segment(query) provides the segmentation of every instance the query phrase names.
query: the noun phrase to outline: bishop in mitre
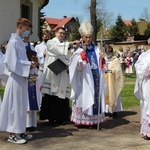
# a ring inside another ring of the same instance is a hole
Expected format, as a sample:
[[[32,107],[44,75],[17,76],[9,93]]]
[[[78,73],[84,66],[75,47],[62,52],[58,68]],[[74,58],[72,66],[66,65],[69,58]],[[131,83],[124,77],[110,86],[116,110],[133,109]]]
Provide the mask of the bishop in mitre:
[[[99,48],[92,43],[92,37],[93,29],[92,25],[88,22],[84,21],[79,28],[79,32],[82,38],[81,42],[82,44],[81,45],[75,52],[72,56],[70,60],[69,69],[69,73],[70,81],[72,88],[71,94],[72,106],[72,110],[71,121],[73,121],[74,122],[76,126],[93,126],[105,121],[105,100],[106,86],[104,78],[102,71],[99,66],[99,57],[101,52]]]

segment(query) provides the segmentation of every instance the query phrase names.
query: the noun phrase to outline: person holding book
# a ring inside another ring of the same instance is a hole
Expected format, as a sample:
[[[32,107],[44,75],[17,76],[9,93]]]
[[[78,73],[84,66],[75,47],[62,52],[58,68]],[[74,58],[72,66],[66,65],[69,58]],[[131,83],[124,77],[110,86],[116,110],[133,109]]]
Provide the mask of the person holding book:
[[[70,88],[68,70],[67,68],[58,73],[54,72],[54,68],[57,72],[60,68],[53,66],[53,72],[51,69],[52,63],[60,61],[68,66],[68,64],[70,53],[69,47],[73,45],[73,43],[77,42],[79,41],[71,42],[66,42],[65,39],[65,35],[66,31],[64,27],[58,27],[58,28],[55,33],[55,37],[51,40],[48,40],[47,44],[47,48],[44,66],[43,79],[42,89],[41,91],[43,95],[40,114],[40,119],[43,120],[48,119],[51,126],[52,125],[56,125],[63,124],[65,120],[66,121],[70,120],[69,110],[69,106]]]
[[[36,129],[37,125],[37,110],[41,109],[40,108],[40,97],[41,99],[40,85],[38,81],[39,79],[38,75],[39,71],[38,69],[39,67],[38,65],[40,62],[39,58],[37,58],[37,53],[35,52],[35,48],[31,45],[29,41],[30,37],[30,35],[26,35],[28,36],[25,36],[23,42],[24,40],[24,45],[26,49],[27,56],[29,61],[32,61],[33,57],[37,63],[37,67],[31,68],[30,70],[28,84],[28,108],[27,117],[26,126],[27,130],[32,131],[34,131]]]

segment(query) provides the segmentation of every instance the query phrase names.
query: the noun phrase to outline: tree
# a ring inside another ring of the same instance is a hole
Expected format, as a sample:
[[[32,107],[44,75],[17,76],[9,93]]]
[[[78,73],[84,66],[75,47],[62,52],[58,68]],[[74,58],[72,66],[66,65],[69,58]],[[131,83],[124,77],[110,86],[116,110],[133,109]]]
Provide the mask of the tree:
[[[75,21],[74,26],[69,37],[70,42],[71,41],[78,40],[82,37],[81,36],[78,31],[78,29],[80,26],[79,18],[77,17],[75,18],[76,22]]]
[[[105,5],[107,1],[108,0],[87,0],[84,5],[84,10],[85,12],[90,14],[90,20],[94,30],[93,33],[93,42],[96,44],[97,39],[102,30],[103,33],[103,29],[109,29],[107,28],[111,26],[111,24],[112,19],[111,18],[113,17],[113,13],[111,13],[106,9]],[[78,0],[74,0],[76,1]]]
[[[148,22],[150,21],[150,12],[148,8],[147,7],[145,8],[144,9],[141,15],[141,19],[143,19]]]
[[[102,25],[103,27],[101,19],[97,19],[97,38],[100,38],[101,33],[102,29]]]
[[[110,28],[112,19],[111,20],[112,14],[113,13],[106,12],[105,9],[103,10],[99,10],[97,13],[97,29],[98,33],[97,34],[97,38],[108,38],[109,34],[108,36],[108,29]]]
[[[91,0],[90,7],[90,17],[91,23],[93,27],[94,31],[93,29],[93,41],[96,45],[97,33],[97,19],[96,8],[97,2],[96,4],[97,0]]]
[[[123,40],[125,35],[126,35],[126,30],[127,32],[126,27],[123,21],[122,20],[121,16],[119,15],[118,14],[117,20],[114,26],[112,27],[111,32],[111,38],[115,41],[122,41]]]
[[[39,28],[39,34],[38,35],[40,40],[42,41],[42,34],[44,23],[45,12],[40,12],[40,17],[39,22],[40,20],[39,25],[40,23]]]
[[[150,21],[147,25],[147,29],[144,31],[144,35],[146,35],[150,37]]]
[[[107,28],[107,25],[111,26],[110,25],[111,20],[112,22],[111,17],[114,15],[111,13],[109,13],[109,11],[105,9],[106,0],[90,0],[86,1],[84,5],[85,7],[84,11],[85,10],[88,13],[90,13],[90,20],[92,25],[94,29],[93,36],[93,41],[96,45],[96,41],[98,32],[101,32],[99,31],[103,28],[101,27],[106,28]]]
[[[131,22],[131,25],[128,26],[128,31],[131,36],[136,35],[137,35],[139,34],[139,30],[138,25],[134,18],[133,18]]]

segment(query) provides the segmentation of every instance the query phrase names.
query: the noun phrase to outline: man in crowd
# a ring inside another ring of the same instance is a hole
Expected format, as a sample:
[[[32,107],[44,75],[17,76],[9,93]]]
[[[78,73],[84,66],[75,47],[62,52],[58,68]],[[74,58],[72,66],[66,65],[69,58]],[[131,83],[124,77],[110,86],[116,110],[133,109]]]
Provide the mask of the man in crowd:
[[[132,51],[133,63],[133,67],[134,65],[138,59],[138,57],[139,57],[141,53],[141,49],[138,49],[138,45],[135,45],[135,50]]]
[[[38,58],[40,58],[40,68],[39,68],[42,72],[44,67],[44,62],[46,53],[47,45],[46,47],[47,42],[50,38],[50,32],[48,30],[44,30],[42,33],[42,41],[39,45],[38,43],[35,47],[35,50],[37,53]]]
[[[46,45],[48,40],[50,39],[50,32],[48,30],[44,30],[42,33],[42,42],[36,45],[35,48],[36,53],[37,51],[37,56],[40,60],[39,70],[38,75],[38,85],[39,83],[42,87],[43,70],[44,68],[45,57],[46,55],[47,45]],[[42,100],[42,95],[41,98]]]
[[[72,88],[71,94],[71,98],[73,102],[72,109],[71,121],[73,121],[77,127],[81,127],[81,126],[85,127],[88,126],[92,127],[100,123],[105,121],[105,100],[106,86],[103,74],[101,69],[100,68],[99,60],[101,51],[100,52],[99,48],[92,43],[92,37],[93,29],[92,25],[88,22],[84,21],[79,28],[79,32],[82,38],[82,43],[81,47],[78,48],[73,55],[70,60],[69,71],[69,75]]]
[[[41,91],[43,95],[41,109],[40,114],[40,118],[41,120],[48,119],[51,126],[52,125],[56,125],[64,123],[64,121],[68,121],[70,120],[69,115],[69,102],[70,92],[69,79],[68,70],[66,69],[57,75],[52,71],[48,67],[48,65],[54,62],[58,59],[59,59],[68,66],[68,63],[70,54],[70,50],[67,49],[75,43],[76,42],[66,42],[64,41],[65,37],[65,33],[66,31],[64,27],[59,27],[55,33],[55,38],[52,39],[47,42],[47,48],[45,62],[44,66],[43,81],[42,89]]]
[[[138,49],[138,45],[135,45],[135,50],[134,50],[130,53],[132,53],[133,62],[132,62],[134,73],[136,76],[135,66],[136,60],[137,62],[139,55],[140,57],[141,52],[141,49]]]

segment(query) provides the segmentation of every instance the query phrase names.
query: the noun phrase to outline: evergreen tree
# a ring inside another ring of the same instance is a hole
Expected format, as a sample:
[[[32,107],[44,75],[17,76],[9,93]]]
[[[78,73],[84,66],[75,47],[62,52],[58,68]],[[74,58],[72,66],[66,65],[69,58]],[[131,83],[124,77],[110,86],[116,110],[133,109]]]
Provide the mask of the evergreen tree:
[[[42,41],[42,33],[43,29],[44,21],[45,12],[40,12],[40,17],[39,22],[40,20],[39,25],[40,28],[39,29],[39,34],[38,35],[40,40]]]
[[[131,22],[131,25],[128,26],[128,31],[129,35],[133,36],[134,35],[139,35],[139,32],[138,25],[134,18],[133,18]]]
[[[147,29],[144,31],[144,35],[146,35],[150,37],[150,21],[147,25]]]
[[[80,26],[79,18],[77,17],[75,18],[76,22],[74,24],[73,28],[69,37],[69,39],[70,41],[79,40],[81,37],[78,31],[78,29]]]
[[[126,26],[122,20],[121,16],[119,15],[117,18],[117,20],[115,24],[116,24],[116,25],[112,27],[111,32],[111,38],[115,41],[123,41],[124,38],[127,32]]]

